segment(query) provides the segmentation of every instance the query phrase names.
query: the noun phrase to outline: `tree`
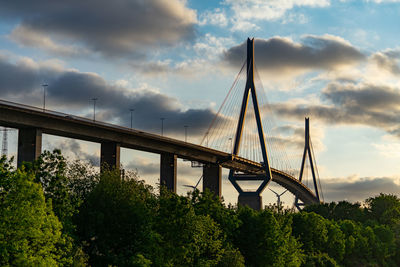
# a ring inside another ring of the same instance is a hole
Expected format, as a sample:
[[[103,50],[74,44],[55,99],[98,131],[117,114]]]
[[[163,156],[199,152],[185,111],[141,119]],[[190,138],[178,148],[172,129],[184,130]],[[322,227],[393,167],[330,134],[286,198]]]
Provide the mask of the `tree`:
[[[315,254],[326,253],[337,262],[340,262],[343,258],[345,251],[345,244],[344,235],[335,221],[331,221],[326,219],[321,216],[314,213],[301,212],[293,214],[293,235],[303,244],[303,248],[306,254]]]
[[[201,192],[195,189],[189,196],[191,199],[191,204],[194,208],[195,213],[198,215],[210,216],[219,226],[223,231],[227,242],[232,243],[233,241],[233,235],[240,225],[240,221],[236,212],[233,208],[227,208],[221,199],[213,193],[206,188],[205,192]]]
[[[361,204],[357,202],[358,203],[351,203],[347,201],[342,201],[335,203],[336,202],[315,204],[304,207],[303,211],[308,212],[313,212],[320,215],[326,219],[341,220],[351,220],[360,222],[364,222],[366,219],[364,209],[361,208]]]
[[[60,150],[56,149],[52,152],[48,151],[44,151],[36,161],[32,162],[25,162],[22,169],[33,174],[36,182],[40,183],[43,189],[45,199],[52,202],[52,207],[53,211],[62,224],[62,235],[65,242],[59,246],[59,252],[62,257],[60,262],[67,265],[75,264],[76,266],[85,265],[87,261],[87,256],[83,253],[81,245],[77,240],[76,235],[76,225],[74,221],[74,217],[78,212],[79,207],[83,202],[89,191],[93,189],[98,180],[98,175],[93,173],[88,165],[81,162],[76,162],[69,164],[62,154]]]
[[[383,224],[391,225],[400,222],[400,199],[395,195],[389,194],[385,194],[381,193],[379,196],[368,198],[365,202],[367,206],[368,213],[371,219],[376,220],[378,223]]]
[[[275,217],[273,212],[269,210],[255,211],[247,207],[239,207],[238,216],[242,223],[236,232],[234,245],[238,247],[245,259],[246,266],[300,266],[304,257],[300,249],[300,245],[297,241],[291,234],[291,230],[290,223],[282,224]]]
[[[158,235],[152,229],[154,219],[156,199],[151,192],[151,187],[144,184],[144,181],[137,181],[135,173],[127,173],[123,179],[118,169],[101,173],[100,180],[93,190],[87,197],[86,203],[82,204],[77,220],[79,236],[84,243],[87,244],[84,248],[90,258],[89,263],[94,266],[134,266],[140,262],[147,262],[149,265],[153,254],[159,254],[157,245],[158,241]]]
[[[155,226],[158,232],[161,236],[161,241],[160,245],[163,249],[162,261],[169,266],[216,266],[225,257],[226,260],[232,260],[232,257],[238,259],[240,264],[241,255],[235,250],[229,248],[224,248],[224,236],[221,230],[209,215],[196,215],[195,210],[189,198],[177,195],[167,191],[163,191],[159,198],[159,206],[157,214],[157,223]]]
[[[57,247],[64,242],[61,233],[61,224],[52,211],[51,201],[46,202],[42,189],[40,184],[34,182],[34,176],[25,172],[24,170],[14,170],[11,166],[11,162],[7,162],[4,156],[0,161],[0,251],[0,265],[5,266],[57,266],[60,259],[59,252]]]

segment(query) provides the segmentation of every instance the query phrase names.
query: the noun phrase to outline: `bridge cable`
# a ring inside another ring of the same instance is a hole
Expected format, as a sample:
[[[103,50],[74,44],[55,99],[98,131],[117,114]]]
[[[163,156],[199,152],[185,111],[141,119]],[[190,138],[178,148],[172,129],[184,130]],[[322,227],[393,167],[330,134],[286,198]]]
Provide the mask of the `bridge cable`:
[[[221,138],[225,131],[237,123],[235,120],[231,119],[231,115],[233,112],[235,108],[234,101],[228,101],[224,109],[219,113],[219,117],[225,116],[226,118],[221,123],[217,123],[213,129],[212,129],[216,136],[212,136],[212,144],[213,148],[215,146],[219,147],[224,142]],[[238,98],[236,97],[240,92],[240,90],[237,90],[239,87],[237,82],[235,86],[233,89],[232,98],[234,100]],[[224,143],[228,142],[227,138]]]
[[[268,103],[267,97],[258,72],[257,68],[255,66],[255,72],[257,81],[259,81],[259,85],[261,90],[259,89],[261,102],[265,101],[263,109],[267,109],[270,115],[267,119],[264,115],[264,124],[269,137],[267,140],[272,149],[271,158],[274,163],[273,166],[278,167],[278,169],[286,169],[288,173],[293,173],[294,169],[290,160],[286,152],[287,151],[286,147],[282,141],[278,132],[278,137],[274,137],[273,134],[274,125],[276,125],[274,116],[274,112],[272,111],[271,107]],[[277,157],[281,159],[277,161],[275,159]]]
[[[223,102],[214,118],[213,119],[207,131],[205,136],[203,138],[200,143],[200,145],[202,145],[206,138],[209,133],[209,132],[213,126],[215,121],[219,115],[221,110],[224,106],[224,105],[230,94],[233,88],[234,88],[238,81],[239,77],[243,70],[246,62],[245,60],[244,62],[238,74],[237,74],[235,79]]]
[[[318,186],[319,184],[319,190],[318,190],[321,195],[323,203],[324,201],[324,197],[322,188],[318,169],[315,156],[314,153],[314,151],[311,139],[310,137],[310,145],[312,153],[312,156],[316,172],[317,176]]]

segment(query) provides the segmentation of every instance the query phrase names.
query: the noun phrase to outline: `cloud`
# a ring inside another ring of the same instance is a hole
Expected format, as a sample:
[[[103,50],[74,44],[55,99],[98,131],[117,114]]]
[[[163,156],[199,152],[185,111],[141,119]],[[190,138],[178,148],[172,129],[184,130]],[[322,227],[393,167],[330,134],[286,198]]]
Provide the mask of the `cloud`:
[[[399,3],[400,1],[400,0],[365,0],[368,2],[373,2],[378,4],[391,3]]]
[[[212,73],[218,72],[222,71],[219,65],[220,55],[225,51],[226,47],[231,46],[234,42],[232,38],[217,37],[209,33],[207,33],[198,38],[196,42],[189,48],[191,53],[193,54],[192,57],[179,62],[168,59],[153,61],[148,61],[144,62],[136,61],[129,62],[129,66],[140,71],[145,75],[153,76],[178,75],[192,79],[199,79]],[[207,68],[203,67],[207,64]]]
[[[398,88],[381,85],[345,83],[334,82],[327,85],[322,92],[321,98],[329,103],[307,105],[303,104],[294,104],[289,102],[272,104],[274,111],[279,115],[285,117],[294,118],[301,121],[305,116],[310,116],[314,119],[319,120],[332,125],[342,124],[353,125],[364,125],[385,130],[400,137],[400,91]]]
[[[276,0],[272,1],[252,0],[225,0],[224,4],[229,6],[233,12],[233,18],[234,24],[242,25],[249,24],[251,20],[251,22],[259,20],[260,21],[272,21],[277,20],[285,16],[286,12],[296,7],[307,7],[318,8],[326,7],[330,5],[330,1],[326,0],[310,0],[306,1],[300,0],[294,0],[282,1]],[[238,27],[233,27],[237,30],[246,30],[246,28]]]
[[[400,67],[399,63],[400,57],[400,49],[396,49],[394,50],[389,50],[382,52],[378,52],[372,55],[371,57],[371,61],[375,63],[380,70],[384,70],[389,73],[395,76],[400,76]]]
[[[217,8],[212,11],[208,10],[204,12],[204,13],[200,15],[199,25],[214,25],[222,27],[226,27],[228,24],[228,19],[224,11],[219,8]]]
[[[159,162],[154,162],[154,160],[143,157],[136,156],[124,166],[123,167],[127,169],[138,170],[138,174],[142,177],[157,177],[159,180],[160,172],[160,167]]]
[[[269,39],[255,39],[255,62],[258,69],[263,72],[281,75],[291,75],[311,70],[332,70],[345,66],[354,65],[365,59],[365,56],[356,48],[346,41],[339,37],[329,35],[319,36],[308,35],[303,38],[300,43],[295,42],[288,38],[278,37],[273,37]],[[231,66],[240,66],[246,58],[246,41],[242,44],[232,47],[225,52],[222,59]]]
[[[50,147],[51,150],[56,149],[60,149],[62,152],[64,156],[72,156],[73,158],[89,162],[92,165],[98,167],[100,166],[100,156],[97,154],[91,154],[86,151],[82,147],[80,143],[77,140],[73,139],[67,139],[62,141],[54,143],[50,143],[51,149]]]
[[[25,27],[18,26],[10,33],[9,38],[15,42],[20,44],[24,46],[28,46],[43,49],[51,53],[63,56],[69,56],[67,57],[76,56],[81,56],[89,52],[85,49],[77,46],[69,45],[65,45],[56,43],[50,38],[46,35],[33,31],[31,31]]]
[[[398,194],[400,191],[400,185],[395,181],[399,179],[387,177],[368,177],[360,178],[355,176],[355,177],[340,178],[336,178],[326,179],[321,181],[322,185],[323,193],[326,201],[337,201],[346,200],[352,202],[359,202],[364,200],[370,197],[372,197],[381,193],[390,194]]]
[[[28,1],[29,2],[18,0],[14,1],[0,0],[0,15],[5,19],[17,19],[20,23],[11,35],[12,39],[25,45],[39,46],[41,43],[43,49],[49,49],[53,52],[62,49],[58,52],[66,52],[64,47],[60,43],[73,43],[84,47],[93,52],[108,56],[125,56],[142,57],[145,52],[161,45],[174,45],[179,42],[193,40],[195,33],[195,24],[197,23],[196,12],[186,6],[186,0],[149,0],[145,1],[137,0],[120,0],[116,1],[100,0],[88,0],[84,1],[74,0],[66,2],[55,2],[50,0]],[[20,34],[25,32],[30,34],[25,37]],[[38,40],[43,36],[47,36],[43,41]],[[58,40],[57,45],[54,40]]]
[[[164,134],[175,134],[184,135],[184,125],[189,125],[192,137],[204,134],[205,129],[216,114],[210,109],[186,109],[177,99],[164,94],[144,84],[136,88],[129,88],[120,83],[114,84],[107,81],[97,74],[56,67],[50,64],[40,64],[30,59],[21,59],[16,62],[10,62],[6,57],[0,57],[0,94],[2,98],[10,99],[26,104],[41,105],[43,93],[40,86],[44,81],[50,85],[46,88],[47,104],[60,110],[64,109],[71,113],[91,116],[87,112],[91,113],[91,104],[90,99],[94,97],[98,98],[97,105],[98,112],[95,117],[101,120],[128,126],[130,125],[130,109],[135,109],[133,116],[133,124],[135,128],[159,133],[161,126],[160,117],[166,118],[164,122]]]

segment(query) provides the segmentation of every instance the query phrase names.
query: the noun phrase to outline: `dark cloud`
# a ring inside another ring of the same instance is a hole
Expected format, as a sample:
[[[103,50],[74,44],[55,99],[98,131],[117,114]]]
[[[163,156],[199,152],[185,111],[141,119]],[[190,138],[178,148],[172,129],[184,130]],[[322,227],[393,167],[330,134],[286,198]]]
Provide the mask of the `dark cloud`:
[[[97,103],[98,119],[115,123],[126,126],[130,126],[130,108],[135,109],[133,116],[133,124],[135,128],[159,133],[161,126],[160,118],[165,118],[164,125],[164,134],[184,134],[184,125],[188,125],[192,136],[202,135],[215,115],[211,109],[184,109],[178,100],[154,90],[145,87],[133,89],[111,84],[95,73],[86,73],[58,68],[46,67],[37,64],[29,60],[23,60],[17,63],[11,63],[4,58],[0,58],[0,96],[9,99],[15,99],[26,104],[41,105],[43,92],[40,85],[45,80],[49,85],[46,90],[49,108],[56,106],[58,110],[65,109],[72,113],[79,114],[86,112],[91,105],[90,99],[94,97],[98,98]]]
[[[308,36],[303,38],[301,43],[296,43],[287,38],[275,37],[268,39],[255,39],[255,62],[259,70],[271,72],[289,72],[295,70],[324,69],[329,70],[345,65],[349,65],[357,63],[366,58],[359,50],[343,40],[337,37],[331,36]],[[246,42],[231,48],[226,51],[224,55],[224,60],[233,66],[240,66],[246,58]]]
[[[392,74],[396,76],[400,76],[400,68],[399,64],[400,54],[400,50],[387,50],[389,51],[375,53],[371,56],[371,60],[381,69],[385,70]]]
[[[150,177],[155,177],[159,178],[160,174],[160,168],[159,163],[152,162],[136,161],[130,161],[124,168],[130,169],[133,170],[137,170],[140,176],[147,177],[152,176]]]
[[[353,202],[360,202],[370,197],[372,197],[381,193],[390,194],[400,194],[400,186],[391,178],[386,177],[378,178],[380,177],[368,178],[352,178],[350,177],[345,179],[341,178],[324,180],[321,181],[324,195],[326,201],[336,201],[347,200]]]
[[[278,115],[302,120],[306,116],[331,124],[368,125],[366,126],[377,127],[383,129],[390,133],[395,134],[399,133],[400,115],[400,89],[384,86],[379,86],[367,84],[350,84],[330,83],[322,92],[321,98],[327,102],[326,104],[310,105],[296,105],[289,103],[283,103],[273,104],[273,108]]]
[[[175,0],[117,0],[113,1],[103,0],[88,0],[82,1],[78,0],[60,1],[44,0],[32,1],[14,0],[16,1],[0,0],[0,15],[4,18],[10,18],[20,22],[11,35],[13,39],[21,42],[26,45],[33,45],[38,42],[42,45],[46,45],[35,36],[51,36],[60,43],[78,43],[83,44],[93,51],[110,56],[132,55],[143,56],[143,50],[160,45],[172,45],[183,40],[191,40],[195,34],[194,25],[196,21],[196,12],[186,7],[185,1]],[[20,35],[25,33],[30,33],[30,38]],[[54,44],[48,44],[49,48],[54,50]]]
[[[379,111],[383,109],[400,109],[400,92],[397,88],[393,88],[388,86],[380,86],[369,84],[358,85],[352,84],[331,83],[323,90],[322,95],[325,98],[331,101],[334,105],[351,109],[366,109],[372,111]]]
[[[40,85],[41,81],[38,80],[39,76],[38,70],[35,69],[28,65],[28,63],[21,61],[11,65],[6,57],[0,57],[0,86],[2,94],[16,94],[25,93],[27,88],[30,88],[34,85]]]
[[[99,155],[92,154],[88,153],[82,149],[81,145],[77,140],[73,139],[67,139],[60,142],[50,144],[51,150],[55,149],[59,149],[62,151],[63,155],[67,155],[69,154],[73,155],[74,158],[88,162],[94,166],[99,167],[100,165],[100,159]]]

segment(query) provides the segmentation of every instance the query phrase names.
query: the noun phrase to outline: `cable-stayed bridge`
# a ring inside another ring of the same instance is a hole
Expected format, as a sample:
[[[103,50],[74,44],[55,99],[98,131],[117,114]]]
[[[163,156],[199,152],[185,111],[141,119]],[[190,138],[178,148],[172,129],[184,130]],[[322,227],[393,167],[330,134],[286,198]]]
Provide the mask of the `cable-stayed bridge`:
[[[201,163],[203,167],[203,189],[207,188],[221,197],[222,167],[230,170],[229,179],[239,194],[239,203],[258,209],[262,206],[261,194],[268,184],[273,181],[284,187],[294,195],[296,207],[320,202],[322,200],[317,168],[311,142],[308,120],[306,122],[305,147],[301,165],[296,166],[296,162],[285,147],[285,140],[277,138],[273,132],[277,127],[274,123],[272,114],[268,108],[268,102],[254,63],[254,40],[247,39],[247,57],[224,101],[206,133],[200,145],[193,144],[162,136],[67,114],[0,100],[0,125],[18,129],[18,145],[17,164],[21,165],[23,161],[33,161],[41,154],[42,133],[101,143],[101,166],[120,167],[120,148],[123,147],[160,154],[160,183],[176,193],[177,169],[177,158],[180,158]],[[310,188],[301,182],[305,176],[307,160],[310,165],[314,185]],[[261,183],[252,190],[243,189],[243,183],[251,183],[255,181]]]

